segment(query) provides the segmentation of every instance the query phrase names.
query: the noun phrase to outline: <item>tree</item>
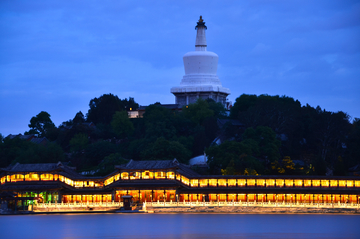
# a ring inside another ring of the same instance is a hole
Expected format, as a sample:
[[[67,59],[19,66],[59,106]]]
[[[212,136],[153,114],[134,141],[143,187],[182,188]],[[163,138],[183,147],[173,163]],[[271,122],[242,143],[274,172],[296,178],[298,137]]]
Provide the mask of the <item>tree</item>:
[[[71,151],[76,152],[80,151],[84,149],[85,149],[88,144],[89,140],[87,135],[82,133],[78,133],[71,139],[69,143]]]
[[[133,124],[128,117],[128,116],[127,112],[123,111],[119,111],[115,113],[111,122],[111,125],[113,130],[116,135],[122,138],[127,137],[128,137],[133,134],[134,130],[134,126]]]
[[[175,158],[180,162],[185,163],[187,163],[191,156],[191,152],[187,149],[180,143],[176,141],[171,141],[167,140],[163,137],[160,137],[153,143],[149,145],[148,146],[145,150],[141,152],[141,156],[143,160],[171,160]]]
[[[72,119],[73,124],[80,124],[85,122],[85,118],[82,112],[80,110],[75,116],[73,120]]]
[[[91,99],[89,105],[90,109],[88,110],[87,117],[87,121],[96,124],[103,123],[101,124],[109,125],[113,119],[113,115],[118,111],[126,111],[131,109],[129,108],[138,108],[138,104],[134,100],[134,98],[131,98],[122,100],[118,98],[119,97],[115,95],[111,94],[105,94],[97,98]]]
[[[183,112],[185,116],[186,117],[192,120],[195,124],[200,125],[206,118],[214,116],[214,112],[213,110],[209,108],[209,104],[207,101],[200,98],[194,103],[183,107]]]
[[[55,126],[51,119],[50,118],[50,114],[44,111],[41,111],[39,114],[34,117],[31,118],[29,126],[30,130],[27,132],[24,133],[27,134],[33,134],[40,137],[44,137],[49,130],[55,128]]]

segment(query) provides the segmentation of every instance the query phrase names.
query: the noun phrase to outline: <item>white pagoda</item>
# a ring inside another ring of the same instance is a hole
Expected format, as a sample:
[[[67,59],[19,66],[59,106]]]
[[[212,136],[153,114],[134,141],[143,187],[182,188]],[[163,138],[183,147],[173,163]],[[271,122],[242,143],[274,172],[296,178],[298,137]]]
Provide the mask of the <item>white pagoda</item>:
[[[200,18],[195,28],[197,31],[195,47],[195,51],[188,52],[183,57],[185,73],[181,81],[180,86],[174,87],[171,88],[171,92],[175,95],[176,104],[182,106],[197,102],[198,98],[206,99],[210,98],[225,105],[227,96],[230,94],[230,89],[222,87],[220,80],[217,75],[218,55],[213,52],[207,51],[207,45],[205,31],[207,29],[201,15]]]

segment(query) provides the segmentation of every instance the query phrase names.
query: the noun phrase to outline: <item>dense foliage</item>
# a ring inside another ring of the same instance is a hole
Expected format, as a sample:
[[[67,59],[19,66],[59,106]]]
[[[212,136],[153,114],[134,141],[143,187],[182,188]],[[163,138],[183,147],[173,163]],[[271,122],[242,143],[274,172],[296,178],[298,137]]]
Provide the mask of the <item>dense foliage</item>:
[[[360,119],[355,119],[351,124],[349,115],[343,112],[329,112],[318,107],[314,108],[308,105],[302,106],[300,102],[287,96],[251,95],[242,95],[238,97],[228,116],[223,106],[211,100],[200,100],[183,108],[181,112],[164,107],[157,103],[148,106],[142,118],[128,119],[127,110],[138,108],[138,104],[131,98],[122,100],[111,94],[105,94],[97,98],[91,99],[86,117],[80,110],[74,118],[64,122],[58,128],[54,125],[49,114],[43,111],[31,118],[27,135],[34,134],[37,138],[46,137],[49,141],[45,144],[39,144],[22,139],[0,136],[0,167],[5,167],[12,163],[40,163],[68,161],[79,169],[97,175],[103,175],[113,171],[114,165],[127,163],[129,159],[140,160],[165,160],[177,158],[180,162],[187,163],[190,158],[207,153],[209,168],[207,173],[230,175],[287,174],[340,175],[353,174],[357,171],[356,166],[360,164]]]

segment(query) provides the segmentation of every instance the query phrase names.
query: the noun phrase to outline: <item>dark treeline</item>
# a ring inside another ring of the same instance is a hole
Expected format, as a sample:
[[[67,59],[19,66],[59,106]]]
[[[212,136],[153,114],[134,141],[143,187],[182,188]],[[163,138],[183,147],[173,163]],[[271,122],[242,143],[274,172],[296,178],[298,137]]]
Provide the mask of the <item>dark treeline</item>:
[[[199,100],[195,103],[183,108],[181,112],[170,110],[156,103],[146,108],[143,118],[128,119],[127,110],[137,109],[138,105],[133,98],[123,100],[112,94],[106,94],[91,100],[86,115],[79,112],[71,119],[56,127],[51,120],[49,113],[43,111],[30,119],[29,130],[24,135],[34,135],[39,138],[45,137],[49,141],[45,144],[34,143],[17,137],[13,138],[0,136],[0,168],[16,163],[46,163],[62,161],[66,162],[82,171],[91,171],[98,175],[104,175],[113,171],[115,165],[126,163],[129,159],[140,160],[166,160],[175,158],[186,164],[190,158],[207,153],[209,169],[202,173],[217,174],[235,174],[244,175],[273,174],[348,175],[360,170],[355,167],[360,164],[360,120],[356,119],[351,122],[349,116],[342,112],[334,113],[307,105],[302,107],[300,102],[286,96],[250,95],[243,94],[237,99],[228,116],[222,105],[211,100]]]

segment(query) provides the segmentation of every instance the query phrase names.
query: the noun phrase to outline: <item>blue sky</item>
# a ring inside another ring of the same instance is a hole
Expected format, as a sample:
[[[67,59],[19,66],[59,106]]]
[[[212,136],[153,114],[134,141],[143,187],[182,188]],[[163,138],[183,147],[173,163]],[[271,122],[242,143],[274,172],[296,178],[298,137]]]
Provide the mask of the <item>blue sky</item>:
[[[49,0],[32,1],[2,0],[0,6],[0,133],[4,135],[27,132],[30,119],[41,111],[47,111],[56,125],[73,118],[78,111],[87,112],[89,101],[106,93],[112,93],[122,98],[134,97],[141,106],[157,102],[174,103],[175,99],[169,88],[179,85],[184,73],[182,57],[186,52],[194,50],[196,32],[194,28],[201,14],[208,26],[207,35],[208,50],[219,54],[218,75],[224,87],[231,89],[230,101],[234,102],[242,93],[253,94],[286,95],[299,100],[303,105],[307,103],[314,107],[318,106],[329,111],[344,111],[353,118],[360,117],[360,1],[314,1],[264,0],[242,1],[136,1],[87,0],[67,1]]]

